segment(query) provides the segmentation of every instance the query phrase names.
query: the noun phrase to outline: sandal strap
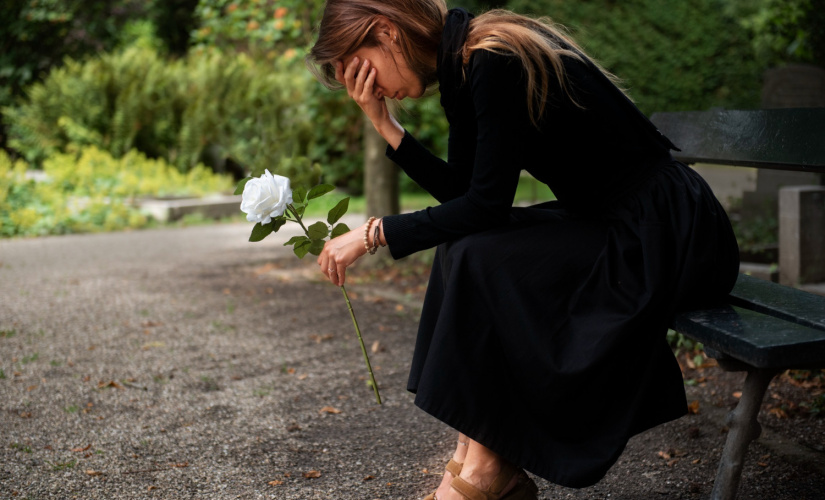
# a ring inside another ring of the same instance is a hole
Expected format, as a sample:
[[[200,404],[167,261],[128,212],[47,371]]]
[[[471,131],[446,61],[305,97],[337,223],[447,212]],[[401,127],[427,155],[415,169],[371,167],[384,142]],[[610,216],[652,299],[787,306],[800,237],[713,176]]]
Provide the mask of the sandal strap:
[[[445,467],[446,471],[453,475],[454,477],[458,477],[463,467],[463,464],[457,462],[452,459],[450,459]]]
[[[460,477],[455,477],[450,484],[452,488],[468,500],[496,500],[495,496],[490,495],[480,490]]]
[[[506,462],[499,473],[494,479],[490,487],[485,491],[480,490],[457,475],[451,482],[451,487],[467,499],[470,500],[496,500],[500,497],[501,493],[520,470]]]

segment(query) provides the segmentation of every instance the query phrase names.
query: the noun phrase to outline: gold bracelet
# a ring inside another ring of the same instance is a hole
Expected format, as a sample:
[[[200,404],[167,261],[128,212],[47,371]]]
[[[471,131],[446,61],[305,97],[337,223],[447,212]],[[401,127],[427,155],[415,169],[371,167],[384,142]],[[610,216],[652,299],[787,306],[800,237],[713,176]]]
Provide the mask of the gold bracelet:
[[[373,222],[377,219],[374,217],[370,217],[367,222],[364,233],[364,245],[367,252],[371,254],[371,255],[375,253],[375,250],[370,248],[369,241],[369,231]]]

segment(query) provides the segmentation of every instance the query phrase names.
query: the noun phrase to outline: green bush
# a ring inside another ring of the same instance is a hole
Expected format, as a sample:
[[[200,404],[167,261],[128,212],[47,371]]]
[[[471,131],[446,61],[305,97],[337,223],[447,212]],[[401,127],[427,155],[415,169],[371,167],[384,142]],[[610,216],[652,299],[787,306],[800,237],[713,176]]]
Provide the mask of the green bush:
[[[192,41],[196,46],[238,49],[258,54],[263,53],[281,52],[291,48],[308,46],[313,40],[312,29],[320,19],[324,0],[281,0],[274,2],[257,0],[244,2],[237,0],[199,0],[194,15],[199,28],[192,33]]]
[[[203,165],[197,165],[184,174],[162,160],[153,160],[134,150],[118,159],[94,146],[87,146],[70,153],[58,153],[46,159],[43,164],[46,180],[38,182],[26,178],[27,164],[22,160],[12,161],[4,151],[0,150],[0,236],[37,235],[100,231],[144,226],[149,222],[134,204],[137,198],[148,196],[197,196],[218,192],[232,192],[233,180],[226,175],[216,175]]]
[[[752,108],[758,104],[761,67],[755,62],[749,34],[741,25],[731,2],[724,0],[688,0],[677,2],[663,2],[656,0],[629,0],[618,2],[607,0],[571,1],[561,0],[510,0],[509,7],[518,12],[547,16],[571,29],[573,37],[595,58],[621,78],[639,107],[648,114],[658,111],[700,110],[715,107],[735,109]]]
[[[185,173],[202,161],[222,171],[239,164],[236,174],[280,164],[285,157],[305,157],[314,147],[321,123],[312,123],[306,96],[310,78],[296,55],[271,61],[256,61],[243,54],[224,54],[217,51],[197,51],[180,60],[166,61],[147,48],[132,48],[84,62],[67,60],[65,66],[55,70],[42,82],[29,88],[28,99],[17,107],[5,109],[10,128],[10,145],[36,166],[54,154],[67,151],[70,145],[99,147],[117,158],[134,148],[151,157],[162,158]],[[296,182],[314,183],[318,174],[310,170],[307,179],[295,179]]]

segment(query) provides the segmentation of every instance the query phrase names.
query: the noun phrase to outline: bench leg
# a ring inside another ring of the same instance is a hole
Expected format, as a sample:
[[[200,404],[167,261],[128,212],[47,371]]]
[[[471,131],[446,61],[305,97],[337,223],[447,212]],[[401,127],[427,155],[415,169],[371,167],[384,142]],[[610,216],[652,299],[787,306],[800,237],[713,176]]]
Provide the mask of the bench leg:
[[[735,409],[728,415],[727,422],[729,431],[719,466],[711,495],[711,500],[735,500],[742,473],[743,463],[749,444],[761,435],[761,427],[757,420],[757,416],[767,387],[777,371],[770,369],[763,369],[749,368],[741,398]]]

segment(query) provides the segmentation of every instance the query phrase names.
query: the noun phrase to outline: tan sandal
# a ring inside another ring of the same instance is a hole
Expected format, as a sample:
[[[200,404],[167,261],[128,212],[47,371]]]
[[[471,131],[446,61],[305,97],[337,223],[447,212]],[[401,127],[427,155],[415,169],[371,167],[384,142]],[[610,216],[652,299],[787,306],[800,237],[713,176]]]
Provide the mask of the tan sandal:
[[[509,464],[504,464],[502,469],[493,481],[489,488],[485,491],[480,490],[462,478],[457,476],[451,481],[451,487],[468,500],[537,500],[537,493],[538,489],[534,482],[522,471]],[[515,476],[518,476],[516,485],[505,495],[500,496],[502,492]]]
[[[462,469],[463,464],[450,459],[445,467],[446,471],[450,473],[454,478],[458,477]],[[437,500],[434,491],[433,493],[424,498],[424,500]]]

